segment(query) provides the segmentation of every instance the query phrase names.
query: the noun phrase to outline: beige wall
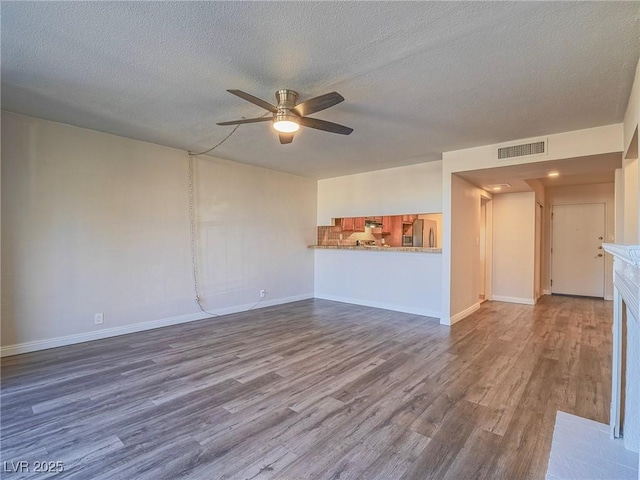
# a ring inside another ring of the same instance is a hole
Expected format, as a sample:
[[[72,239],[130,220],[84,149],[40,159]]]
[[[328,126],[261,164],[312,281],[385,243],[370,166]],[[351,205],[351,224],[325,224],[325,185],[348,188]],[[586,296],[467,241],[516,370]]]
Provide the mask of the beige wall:
[[[623,160],[624,195],[625,199],[623,214],[623,238],[621,242],[627,244],[639,244],[638,232],[640,211],[639,206],[640,201],[639,192],[639,170],[637,157]]]
[[[536,201],[534,192],[524,192],[493,195],[493,300],[534,304],[534,270],[535,238],[535,211]]]
[[[623,123],[624,139],[624,158],[638,158],[637,145],[635,154],[628,155],[628,151],[635,136],[637,142],[637,130],[640,119],[640,61],[636,67],[636,71],[635,78],[631,93],[628,101]]]
[[[18,115],[2,113],[2,346],[62,338],[79,341],[114,328],[119,331],[149,322],[197,313],[192,287],[187,200],[186,153],[179,150]],[[300,177],[203,156],[195,164],[197,191],[196,206],[200,261],[201,295],[208,310],[226,312],[244,308],[258,302],[260,289],[267,289],[266,303],[284,301],[313,295],[313,252],[305,247],[315,241],[316,181]],[[104,312],[104,325],[94,325],[94,313]]]
[[[481,195],[483,191],[456,175],[451,176],[451,267],[450,300],[450,316],[454,317],[464,311],[474,307],[479,304],[479,282],[478,278],[480,265],[479,245],[480,225],[480,213]]]
[[[622,220],[622,229],[623,238],[616,240],[620,243],[633,244],[640,243],[640,197],[639,193],[640,183],[640,170],[638,165],[639,143],[640,99],[640,61],[637,66],[633,87],[627,106],[623,123],[624,139],[624,147],[622,172],[617,178],[620,183],[618,187],[621,191],[620,196],[624,196],[624,202],[619,203],[617,207],[616,216]]]
[[[421,213],[442,213],[442,161],[436,161],[414,165],[320,180],[318,182],[317,225],[331,225],[333,218],[379,215],[391,215]]]
[[[625,201],[624,186],[624,176],[623,169],[621,168],[615,170],[614,191],[615,217],[614,221],[615,225],[615,229],[614,236],[616,243],[624,243],[624,205]]]
[[[525,181],[532,189],[535,194],[535,200],[542,205],[545,205],[546,190],[544,186],[540,180],[536,179],[526,180]]]

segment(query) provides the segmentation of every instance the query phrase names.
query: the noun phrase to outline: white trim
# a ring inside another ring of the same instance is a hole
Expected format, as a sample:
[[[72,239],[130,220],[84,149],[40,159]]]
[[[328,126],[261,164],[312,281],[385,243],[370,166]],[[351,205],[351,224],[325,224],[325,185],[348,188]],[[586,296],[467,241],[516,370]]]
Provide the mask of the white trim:
[[[347,297],[342,297],[330,295],[316,294],[314,298],[359,305],[371,307],[413,314],[425,316],[440,319],[441,315],[441,312],[419,308],[415,308],[399,305],[375,302]]]
[[[478,302],[466,309],[454,315],[447,319],[442,318],[440,322],[443,325],[452,325],[472,314],[480,308],[481,304],[482,303]]]
[[[626,262],[636,267],[640,267],[640,245],[627,245],[607,243],[603,243],[602,245],[605,251],[611,254],[616,257],[619,257]]]
[[[493,295],[493,300],[496,301],[511,303],[514,303],[530,305],[535,305],[536,301],[534,299],[528,298],[514,297],[497,295]]]
[[[614,296],[613,308],[612,369],[612,388],[610,414],[610,430],[612,438],[621,437],[621,430],[624,426],[624,421],[621,422],[621,412],[623,407],[622,378],[622,373],[627,360],[623,354],[625,312],[627,325],[634,317],[637,322],[640,315],[640,245],[624,245],[603,243],[604,250],[614,256],[613,274]],[[629,358],[637,352],[628,353]],[[629,330],[627,330],[626,339],[629,339]],[[629,402],[628,395],[625,401]]]
[[[179,316],[143,322],[83,333],[4,346],[0,348],[0,357],[9,356],[42,350],[112,337],[179,324],[211,318],[213,316],[207,313],[198,312]],[[211,310],[211,314],[224,315],[246,311],[251,308],[256,309],[313,298],[313,293],[300,295],[264,301],[257,304],[253,303]]]
[[[612,295],[605,295],[604,300],[607,301],[612,301],[614,300],[614,296]]]
[[[543,295],[551,295],[551,291],[547,289],[543,289]]]
[[[622,366],[626,361],[622,358],[623,326],[623,322],[622,311],[624,307],[623,303],[623,299],[616,285],[614,285],[613,323],[612,328],[612,365],[611,369],[612,375],[612,389],[610,409],[610,434],[611,438],[621,438],[621,420],[622,394],[621,390],[622,380]]]

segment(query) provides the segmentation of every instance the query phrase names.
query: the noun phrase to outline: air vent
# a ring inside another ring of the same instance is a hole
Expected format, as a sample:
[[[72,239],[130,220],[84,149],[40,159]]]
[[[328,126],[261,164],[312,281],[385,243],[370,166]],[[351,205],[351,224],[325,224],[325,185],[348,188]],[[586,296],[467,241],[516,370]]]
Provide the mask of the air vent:
[[[509,188],[512,186],[508,183],[498,183],[496,184],[487,185],[483,188],[488,191],[500,191],[507,188]]]
[[[546,140],[536,142],[524,144],[508,146],[506,147],[498,148],[498,159],[500,160],[524,156],[546,154]]]

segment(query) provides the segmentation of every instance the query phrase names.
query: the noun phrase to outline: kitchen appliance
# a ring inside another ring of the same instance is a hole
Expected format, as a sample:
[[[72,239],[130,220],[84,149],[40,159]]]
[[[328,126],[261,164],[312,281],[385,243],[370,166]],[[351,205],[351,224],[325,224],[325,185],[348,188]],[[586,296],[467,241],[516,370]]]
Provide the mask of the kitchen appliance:
[[[403,235],[402,238],[402,246],[412,246],[413,244],[413,239],[412,235]]]
[[[383,225],[382,223],[375,220],[367,219],[365,219],[365,227],[368,228],[376,228],[383,227]]]
[[[412,229],[412,247],[424,247],[424,220],[418,219],[413,222]],[[404,245],[404,240],[403,243]]]

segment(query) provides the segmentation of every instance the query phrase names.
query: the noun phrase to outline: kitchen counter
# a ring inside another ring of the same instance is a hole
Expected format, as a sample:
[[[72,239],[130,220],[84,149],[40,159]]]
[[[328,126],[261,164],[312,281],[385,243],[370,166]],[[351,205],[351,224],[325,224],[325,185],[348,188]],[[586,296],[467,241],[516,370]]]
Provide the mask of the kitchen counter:
[[[359,246],[351,245],[347,246],[339,245],[341,246],[333,245],[309,245],[308,248],[317,249],[349,250],[372,251],[399,252],[435,253],[442,253],[442,248],[416,247],[411,247],[407,246],[401,247],[392,247],[370,246]]]
[[[442,280],[442,258],[441,249],[424,247],[402,247],[315,245],[310,245],[314,259],[314,297],[324,299],[361,305],[439,318],[441,314]]]

